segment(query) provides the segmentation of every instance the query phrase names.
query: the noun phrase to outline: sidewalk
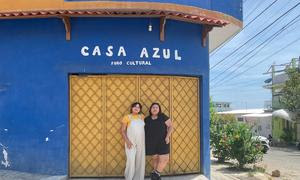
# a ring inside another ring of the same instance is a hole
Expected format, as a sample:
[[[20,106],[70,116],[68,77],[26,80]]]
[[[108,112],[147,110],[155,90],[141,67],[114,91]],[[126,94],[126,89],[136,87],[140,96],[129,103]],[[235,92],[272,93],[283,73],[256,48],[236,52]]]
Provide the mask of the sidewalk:
[[[66,180],[68,179],[67,176],[51,176],[35,174],[26,173],[8,170],[0,170],[0,180]],[[163,177],[163,180],[206,180],[208,179],[201,175],[183,175],[183,176]],[[73,178],[71,179],[78,180],[97,180],[95,179],[104,180],[124,180],[124,178]],[[148,178],[144,179],[147,180],[151,180]]]
[[[67,176],[52,176],[33,174],[20,172],[8,170],[0,170],[0,180],[68,180]],[[202,175],[184,175],[180,176],[170,176],[164,177],[161,179],[166,180],[207,180],[207,178]],[[235,177],[230,175],[221,173],[222,172],[217,172],[215,168],[212,168],[212,174],[211,179],[214,180],[233,180],[237,179],[238,180],[239,179]],[[72,178],[75,180],[97,180],[95,179],[104,180],[124,180],[124,178]],[[148,178],[144,179],[147,180],[151,180]]]
[[[249,176],[248,172],[241,172],[233,171],[229,169],[227,164],[220,164],[216,163],[216,159],[212,158],[211,171],[211,180],[241,180],[239,179],[248,180],[258,179],[261,180],[265,180],[269,179],[264,175],[266,174],[259,173],[255,173],[254,177],[249,177]],[[8,170],[0,170],[0,180],[66,180],[68,179],[66,175],[62,176],[53,176],[34,174],[20,172]],[[183,175],[181,176],[171,176],[163,177],[162,180],[207,180],[207,178],[202,175]],[[124,178],[73,178],[71,179],[78,180],[98,180],[96,179],[103,180],[124,180]],[[149,178],[145,178],[145,180],[150,180]]]

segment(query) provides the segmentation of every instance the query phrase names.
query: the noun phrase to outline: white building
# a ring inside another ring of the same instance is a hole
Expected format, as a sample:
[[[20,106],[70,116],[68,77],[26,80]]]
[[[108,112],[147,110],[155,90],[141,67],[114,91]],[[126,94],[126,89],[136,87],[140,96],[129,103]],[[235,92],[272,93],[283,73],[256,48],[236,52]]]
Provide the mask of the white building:
[[[224,115],[232,115],[240,122],[244,122],[248,124],[248,125],[252,127],[252,130],[253,134],[268,137],[269,133],[271,136],[272,132],[272,113],[269,113],[267,112],[263,109],[242,109],[238,110],[234,110],[230,111],[220,112],[217,114]]]
[[[255,135],[259,135],[262,136],[267,137],[270,135],[272,135],[272,113],[263,113],[261,114],[247,114],[242,116],[244,120],[244,122],[248,124],[252,127],[252,131]]]

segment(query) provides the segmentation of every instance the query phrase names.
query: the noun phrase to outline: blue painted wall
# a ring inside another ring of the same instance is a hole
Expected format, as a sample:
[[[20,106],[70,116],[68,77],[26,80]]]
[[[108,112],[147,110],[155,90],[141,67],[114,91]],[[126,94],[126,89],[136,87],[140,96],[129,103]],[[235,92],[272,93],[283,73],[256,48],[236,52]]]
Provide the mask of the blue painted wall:
[[[68,164],[68,102],[68,73],[126,73],[157,74],[202,76],[201,103],[202,107],[201,152],[202,171],[209,177],[210,171],[209,142],[209,96],[208,92],[209,82],[209,72],[208,49],[201,46],[201,26],[177,21],[167,21],[165,42],[159,42],[159,19],[152,19],[153,31],[148,31],[149,19],[136,18],[132,19],[104,18],[72,18],[71,22],[72,26],[72,41],[66,41],[64,26],[61,19],[0,20],[0,142],[6,147],[11,165],[9,169],[17,170],[35,173],[52,174],[67,174]],[[176,62],[172,56],[169,60],[149,58],[153,66],[111,66],[111,60],[119,60],[125,62],[129,60],[140,60],[139,56],[142,47],[147,47],[149,51],[153,47],[177,49],[182,60]],[[127,57],[116,57],[116,50],[113,57],[104,57],[105,49],[101,50],[102,56],[96,57],[92,56],[86,57],[82,56],[80,51],[82,46],[94,48],[95,44],[105,48],[110,45],[117,47],[121,45],[126,49]],[[45,141],[48,136],[49,141]],[[1,169],[5,169],[1,164]],[[3,160],[2,154],[0,160]]]
[[[172,3],[184,5],[193,6],[216,11],[224,13],[234,17],[240,20],[242,20],[243,16],[241,15],[243,14],[242,9],[242,0],[110,0],[113,1],[119,1],[138,2],[153,2],[168,3]],[[102,1],[100,0],[64,0],[67,1],[78,1],[76,2],[83,1]]]

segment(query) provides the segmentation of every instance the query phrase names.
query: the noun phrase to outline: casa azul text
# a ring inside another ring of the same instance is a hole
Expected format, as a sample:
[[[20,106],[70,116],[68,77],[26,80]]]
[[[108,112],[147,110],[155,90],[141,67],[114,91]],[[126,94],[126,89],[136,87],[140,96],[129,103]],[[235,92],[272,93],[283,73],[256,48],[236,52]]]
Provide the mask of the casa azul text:
[[[148,48],[144,47],[134,52],[131,52],[127,51],[126,47],[122,46],[115,46],[111,45],[103,47],[104,46],[95,45],[97,46],[82,46],[81,49],[81,55],[85,57],[90,57],[92,56],[97,57],[101,56],[110,57],[126,57],[130,54],[131,55],[135,55],[132,57],[138,57],[142,59],[160,59],[180,61],[183,59],[181,55],[179,50],[175,49],[165,48],[157,48],[159,47]]]

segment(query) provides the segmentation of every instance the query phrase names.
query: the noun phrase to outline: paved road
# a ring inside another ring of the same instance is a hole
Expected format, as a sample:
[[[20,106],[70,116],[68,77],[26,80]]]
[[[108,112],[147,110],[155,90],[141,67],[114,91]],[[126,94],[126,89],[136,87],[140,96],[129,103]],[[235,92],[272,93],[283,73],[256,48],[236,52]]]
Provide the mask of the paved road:
[[[266,166],[267,172],[270,173],[274,170],[278,169],[281,172],[282,176],[277,179],[284,180],[300,180],[300,150],[298,150],[294,147],[278,148],[280,147],[271,147],[270,151],[264,156],[262,164]]]

